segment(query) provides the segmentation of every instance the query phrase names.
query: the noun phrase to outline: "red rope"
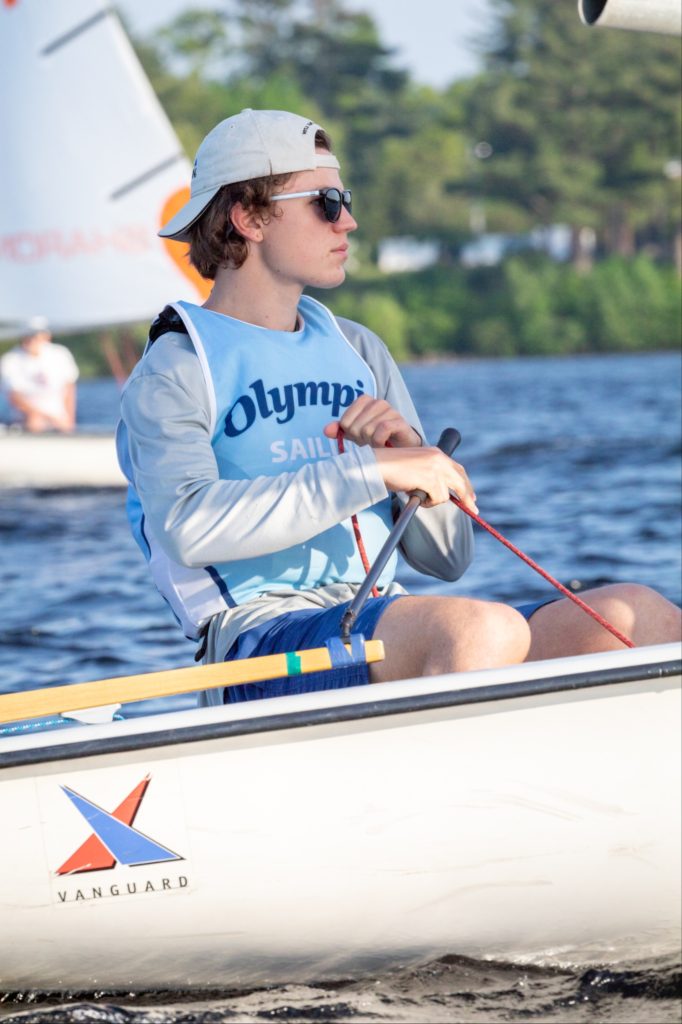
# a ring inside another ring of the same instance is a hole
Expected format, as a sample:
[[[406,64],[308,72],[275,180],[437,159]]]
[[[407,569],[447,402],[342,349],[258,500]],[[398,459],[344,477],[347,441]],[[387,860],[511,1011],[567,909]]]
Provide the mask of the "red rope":
[[[369,574],[371,568],[364,544],[356,514],[352,514],[351,519],[357,546],[362,562],[365,573]],[[337,438],[338,449],[340,454],[344,453],[344,431],[339,427]],[[375,585],[371,592],[373,597],[379,597],[379,592]]]
[[[463,504],[455,495],[451,494],[449,499],[467,515],[564,595],[574,603],[626,646],[633,649],[636,645],[626,636],[597,612],[568,589],[477,514],[467,508]],[[358,548],[365,572],[369,574],[370,566],[362,538],[357,518],[354,514],[351,518]],[[340,454],[344,452],[343,437],[343,432],[339,427],[338,440],[338,446]],[[378,591],[375,586],[372,591],[374,597],[378,596]],[[394,447],[388,442],[386,447]]]
[[[579,598],[506,538],[478,515],[464,506],[462,502],[455,496],[451,494],[449,499],[467,515],[504,545],[557,589],[612,634],[627,647],[634,648],[635,644],[596,611]]]

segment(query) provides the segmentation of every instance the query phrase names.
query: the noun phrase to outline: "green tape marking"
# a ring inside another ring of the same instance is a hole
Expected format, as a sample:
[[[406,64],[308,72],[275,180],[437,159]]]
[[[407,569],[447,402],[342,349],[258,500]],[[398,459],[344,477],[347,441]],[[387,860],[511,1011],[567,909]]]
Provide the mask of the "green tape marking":
[[[296,652],[287,652],[285,655],[286,659],[287,675],[296,675],[301,674],[302,670],[301,665],[301,660],[299,656]]]

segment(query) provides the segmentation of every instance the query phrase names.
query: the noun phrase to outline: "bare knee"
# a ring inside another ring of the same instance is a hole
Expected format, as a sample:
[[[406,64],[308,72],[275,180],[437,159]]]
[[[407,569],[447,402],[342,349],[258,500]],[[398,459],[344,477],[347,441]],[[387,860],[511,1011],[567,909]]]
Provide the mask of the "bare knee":
[[[527,622],[515,609],[502,604],[467,599],[444,598],[407,598],[392,605],[380,620],[375,636],[385,642],[387,655],[386,661],[374,667],[372,677],[375,681],[487,668],[522,662],[526,657],[530,644],[530,632]]]
[[[638,584],[626,583],[609,585],[584,592],[581,596],[585,603],[637,646],[642,646],[679,640],[682,627],[680,609],[651,588]],[[562,600],[539,609],[530,621],[533,639],[530,655],[531,660],[550,658],[622,648],[622,643],[601,624],[568,600]]]
[[[588,595],[588,603],[599,605],[602,612],[610,622],[626,632],[637,646],[674,641],[680,639],[682,624],[682,617],[679,608],[650,587],[634,583],[612,584]]]
[[[432,651],[432,665],[427,667],[426,674],[433,674],[437,671],[459,671],[489,668],[519,663],[525,660],[530,646],[530,628],[525,618],[512,607],[501,603],[480,601],[467,601],[468,606],[460,628],[453,628],[450,622],[450,658],[455,658],[455,664],[449,668],[437,667],[437,661],[448,658],[448,651]]]

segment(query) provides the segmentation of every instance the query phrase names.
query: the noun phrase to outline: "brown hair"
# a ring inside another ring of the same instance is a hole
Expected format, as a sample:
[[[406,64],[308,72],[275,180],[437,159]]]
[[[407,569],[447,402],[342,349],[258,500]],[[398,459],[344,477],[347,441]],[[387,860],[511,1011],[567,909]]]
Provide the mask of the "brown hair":
[[[189,261],[204,278],[214,279],[220,266],[225,266],[237,269],[242,266],[248,255],[248,243],[232,224],[231,217],[232,208],[239,203],[244,209],[257,211],[266,224],[271,216],[282,215],[271,201],[273,194],[285,186],[291,177],[291,173],[262,177],[223,186],[210,202],[200,217],[190,228]],[[315,146],[328,152],[332,151],[331,139],[325,131],[317,130],[315,138]]]

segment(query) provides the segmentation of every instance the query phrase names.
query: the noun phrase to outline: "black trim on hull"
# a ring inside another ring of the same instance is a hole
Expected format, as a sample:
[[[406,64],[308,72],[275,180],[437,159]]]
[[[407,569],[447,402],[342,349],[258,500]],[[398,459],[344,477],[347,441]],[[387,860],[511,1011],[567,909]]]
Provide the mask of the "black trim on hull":
[[[483,704],[500,700],[519,699],[565,691],[575,691],[622,683],[663,679],[682,673],[682,660],[610,669],[450,691],[420,694],[412,696],[278,714],[250,719],[209,723],[141,734],[115,736],[90,741],[86,740],[10,752],[0,757],[0,769],[61,760],[69,760],[115,753],[223,738],[323,725],[460,706]]]

